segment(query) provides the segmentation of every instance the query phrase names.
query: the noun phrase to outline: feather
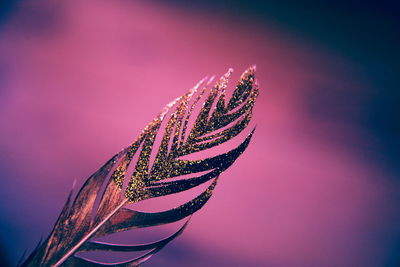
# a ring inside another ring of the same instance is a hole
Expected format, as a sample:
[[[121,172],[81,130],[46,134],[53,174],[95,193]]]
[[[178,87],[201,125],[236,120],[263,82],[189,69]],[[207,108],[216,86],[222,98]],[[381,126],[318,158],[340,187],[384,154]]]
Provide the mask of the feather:
[[[128,230],[172,223],[189,217],[203,206],[211,196],[220,174],[224,171],[246,150],[254,132],[254,128],[243,142],[233,149],[224,153],[204,159],[184,159],[188,155],[213,148],[228,141],[243,131],[249,123],[252,116],[252,112],[258,93],[258,85],[255,79],[255,67],[250,67],[242,75],[230,99],[226,99],[226,87],[232,72],[231,69],[217,81],[213,88],[207,89],[213,79],[205,78],[187,93],[168,104],[153,121],[148,124],[133,143],[116,154],[86,181],[75,197],[71,191],[50,235],[31,254],[21,266],[136,266],[144,262],[175,238],[180,235],[187,225],[188,221],[174,234],[157,242],[141,245],[126,245],[98,242],[93,239]],[[208,182],[212,181],[206,190],[188,202],[169,210],[151,213],[132,210],[125,205],[148,199],[178,193]],[[79,252],[94,251],[147,251],[144,255],[127,261],[111,264],[95,261],[81,256]],[[173,179],[186,175],[195,175],[189,178]],[[155,145],[156,137],[160,138],[160,145]],[[132,165],[133,169],[132,173],[128,175],[128,168]],[[197,106],[202,99],[203,106]],[[155,160],[150,160],[152,154]],[[190,120],[194,121],[191,127]]]

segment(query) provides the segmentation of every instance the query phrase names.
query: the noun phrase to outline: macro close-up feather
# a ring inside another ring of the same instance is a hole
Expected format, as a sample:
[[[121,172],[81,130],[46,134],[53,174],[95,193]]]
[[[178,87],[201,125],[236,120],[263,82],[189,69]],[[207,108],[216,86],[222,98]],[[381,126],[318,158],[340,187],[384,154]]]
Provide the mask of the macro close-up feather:
[[[400,110],[399,69],[400,5],[394,0],[301,1],[229,0],[174,1],[106,0],[2,0],[0,7],[0,267],[19,266],[64,266],[233,267],[400,267]]]
[[[189,218],[174,234],[159,241],[147,244],[129,245],[116,244],[94,241],[92,239],[106,236],[114,233],[171,223],[187,218],[201,208],[210,198],[220,176],[246,149],[254,132],[255,127],[239,145],[223,153],[206,158],[183,159],[189,155],[216,147],[239,135],[249,124],[256,99],[258,95],[258,85],[255,79],[255,65],[243,73],[231,97],[227,97],[226,88],[233,70],[231,69],[212,85],[214,77],[203,79],[187,93],[168,104],[152,122],[148,124],[132,144],[115,155],[86,181],[76,196],[72,199],[72,190],[49,237],[44,240],[20,266],[102,266],[106,265],[121,266],[136,266],[144,262],[178,236],[188,224]],[[137,211],[125,207],[127,204],[178,193],[210,181],[212,183],[200,194],[188,202],[169,210],[149,213]],[[121,252],[144,251],[143,255],[123,262],[105,263],[79,256],[78,253],[95,250]]]

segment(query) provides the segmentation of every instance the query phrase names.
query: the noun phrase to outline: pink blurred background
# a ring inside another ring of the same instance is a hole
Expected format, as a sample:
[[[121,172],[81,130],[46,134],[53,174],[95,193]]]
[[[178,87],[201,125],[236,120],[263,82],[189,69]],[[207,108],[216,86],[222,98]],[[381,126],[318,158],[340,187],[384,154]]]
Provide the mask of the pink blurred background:
[[[185,92],[206,75],[214,74],[221,75],[230,67],[235,68],[231,89],[243,70],[257,63],[257,75],[261,88],[252,123],[258,127],[249,147],[233,166],[223,174],[210,202],[194,216],[184,234],[151,259],[146,266],[396,266],[400,265],[399,183],[397,166],[398,130],[396,119],[398,109],[391,110],[395,96],[393,80],[394,72],[386,72],[378,63],[390,70],[392,61],[386,61],[393,46],[385,46],[392,39],[390,7],[357,9],[357,1],[351,1],[350,9],[311,4],[309,9],[301,9],[293,1],[289,7],[255,2],[251,9],[240,1],[228,2],[221,1],[190,4],[176,0],[167,4],[161,1],[42,1],[11,1],[3,7],[0,35],[0,169],[2,185],[0,189],[0,241],[3,263],[15,264],[25,249],[31,250],[40,239],[49,233],[75,178],[79,185],[115,153],[131,142],[166,103]],[[382,27],[370,36],[358,27],[368,19],[370,28],[374,20]],[[173,233],[171,228],[154,230],[163,235]],[[377,37],[382,43],[367,43]],[[383,36],[372,36],[379,31]]]

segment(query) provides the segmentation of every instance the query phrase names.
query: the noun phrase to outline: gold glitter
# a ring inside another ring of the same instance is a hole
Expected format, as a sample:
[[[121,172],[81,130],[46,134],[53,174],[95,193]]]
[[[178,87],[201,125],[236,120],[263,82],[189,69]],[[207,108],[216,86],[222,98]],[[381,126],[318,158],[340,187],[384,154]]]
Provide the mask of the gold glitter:
[[[227,152],[212,157],[200,159],[183,159],[182,157],[197,152],[207,150],[224,143],[241,133],[248,125],[252,116],[252,112],[258,93],[258,87],[254,74],[256,68],[252,67],[243,73],[230,99],[226,99],[225,93],[228,80],[232,73],[231,69],[206,93],[213,78],[209,79],[205,78],[186,94],[169,103],[152,122],[147,125],[137,139],[129,146],[118,153],[88,179],[74,199],[70,195],[50,235],[27,259],[23,266],[105,266],[109,264],[75,256],[78,252],[95,250],[112,251],[141,251],[151,249],[146,255],[124,262],[126,266],[138,266],[181,233],[187,224],[170,237],[145,245],[124,245],[95,242],[90,239],[104,236],[114,233],[144,227],[154,226],[178,221],[191,215],[204,206],[212,194],[221,173],[227,169],[247,148],[255,129],[250,132],[241,144]],[[191,200],[175,208],[160,212],[139,212],[124,207],[129,202],[136,202],[147,199],[177,193],[197,186],[211,180],[207,189]],[[135,164],[126,189],[122,191],[128,169],[133,162]],[[177,180],[169,179],[195,173],[194,177]],[[197,113],[195,108],[204,96],[204,102]],[[158,134],[161,141],[160,146],[155,146],[155,141]],[[193,126],[188,125],[191,117],[195,115]],[[153,153],[155,157],[154,162],[150,163],[150,158]],[[134,160],[136,153],[138,153],[138,160]],[[111,172],[107,185],[103,188]],[[94,204],[100,199],[98,206]]]
[[[205,92],[210,81],[204,86],[206,78],[201,81],[186,94],[178,98],[166,106],[156,119],[152,121],[134,143],[128,149],[128,153],[115,170],[112,177],[118,187],[122,188],[127,169],[134,155],[142,145],[140,153],[124,195],[132,202],[182,191],[215,178],[232,164],[246,148],[251,138],[251,134],[236,148],[224,154],[200,160],[181,160],[180,157],[211,148],[228,141],[243,131],[251,120],[253,107],[258,94],[258,88],[254,76],[255,68],[251,67],[243,73],[232,96],[226,105],[226,87],[233,70],[231,69],[216,82],[209,92],[201,108],[187,137],[185,136],[188,128],[189,120],[197,104]],[[161,181],[166,179],[205,171],[209,171],[205,174],[188,179],[171,182]],[[162,123],[166,119],[165,115],[174,107],[169,116],[162,134],[160,128]],[[158,133],[163,135],[159,147],[155,148],[154,143]],[[152,153],[157,153],[151,167],[150,157]],[[189,103],[194,96],[194,100],[189,108]],[[202,86],[200,92],[196,91]]]

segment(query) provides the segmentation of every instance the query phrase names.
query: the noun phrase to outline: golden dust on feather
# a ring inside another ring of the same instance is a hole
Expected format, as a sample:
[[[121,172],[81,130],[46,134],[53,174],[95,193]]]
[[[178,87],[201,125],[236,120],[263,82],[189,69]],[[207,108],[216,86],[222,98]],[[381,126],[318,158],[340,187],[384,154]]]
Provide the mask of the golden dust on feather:
[[[204,159],[190,160],[180,159],[184,156],[210,149],[228,141],[242,132],[250,122],[253,108],[258,94],[258,85],[255,79],[255,67],[253,66],[243,73],[229,101],[226,98],[226,88],[232,69],[220,78],[211,89],[207,89],[214,78],[205,78],[187,93],[168,104],[154,120],[148,124],[134,142],[111,158],[106,164],[90,177],[86,181],[74,199],[71,192],[49,237],[36,248],[21,266],[105,266],[111,264],[94,261],[76,254],[85,251],[149,251],[142,256],[123,262],[113,264],[113,266],[136,266],[144,262],[179,235],[187,225],[188,221],[174,234],[159,241],[143,245],[122,245],[93,241],[92,239],[118,232],[176,222],[191,215],[202,207],[211,196],[219,175],[229,167],[246,149],[254,132],[254,128],[240,145],[225,153]],[[170,210],[151,213],[135,211],[124,207],[125,205],[143,200],[181,192],[213,180],[205,191],[190,201]],[[191,128],[188,120],[194,116],[195,108],[204,97],[203,105],[199,110]],[[167,179],[195,173],[202,173],[201,175],[185,179],[167,181]],[[135,166],[124,190],[124,184],[128,168],[133,162]],[[154,146],[157,135],[162,135],[161,143],[158,147]],[[151,166],[150,158],[152,154],[156,156]],[[98,198],[100,202],[95,211],[95,203]],[[139,159],[132,161],[137,152]],[[163,121],[166,125],[165,129],[161,129]],[[108,184],[102,189],[104,182]]]

